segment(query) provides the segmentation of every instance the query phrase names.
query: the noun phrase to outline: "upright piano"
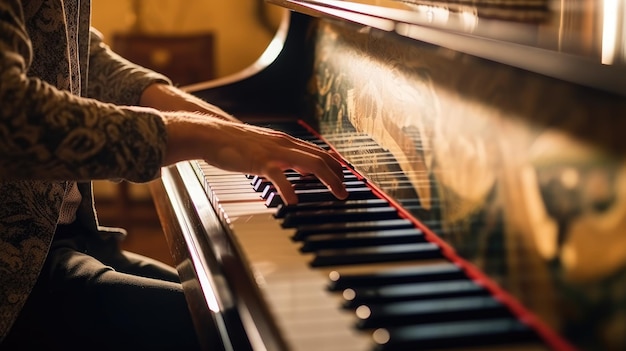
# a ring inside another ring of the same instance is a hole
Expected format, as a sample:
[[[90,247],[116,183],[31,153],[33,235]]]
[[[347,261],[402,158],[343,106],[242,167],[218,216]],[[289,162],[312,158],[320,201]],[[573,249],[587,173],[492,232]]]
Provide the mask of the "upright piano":
[[[350,198],[338,202],[314,178],[288,172],[300,199],[299,205],[285,206],[271,184],[261,177],[222,171],[200,160],[185,162],[163,169],[161,179],[150,185],[202,344],[211,350],[626,350],[626,3],[618,0],[266,0],[286,10],[276,36],[256,63],[234,75],[186,87],[195,95],[217,105],[247,123],[276,128],[340,154]]]

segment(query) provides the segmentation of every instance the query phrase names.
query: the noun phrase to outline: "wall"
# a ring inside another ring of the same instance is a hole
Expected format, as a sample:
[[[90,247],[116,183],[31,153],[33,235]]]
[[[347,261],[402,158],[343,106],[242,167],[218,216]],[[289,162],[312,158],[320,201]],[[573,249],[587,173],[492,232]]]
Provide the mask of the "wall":
[[[106,40],[115,32],[128,31],[135,27],[147,33],[180,34],[207,31],[213,31],[216,36],[216,72],[218,76],[224,76],[238,71],[248,66],[260,56],[275,33],[262,23],[258,16],[260,5],[263,12],[267,13],[272,26],[276,26],[282,10],[272,5],[264,5],[261,0],[230,0],[226,1],[216,0],[163,0],[135,1],[139,6],[138,22],[133,14],[133,0],[93,0],[92,22],[104,35]]]

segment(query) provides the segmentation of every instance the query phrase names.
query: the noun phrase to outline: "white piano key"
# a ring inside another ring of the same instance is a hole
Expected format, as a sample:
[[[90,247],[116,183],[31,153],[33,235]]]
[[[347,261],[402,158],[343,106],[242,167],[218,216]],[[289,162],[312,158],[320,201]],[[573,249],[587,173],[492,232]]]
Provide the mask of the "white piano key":
[[[340,296],[326,291],[328,281],[327,272],[311,270],[307,265],[311,257],[307,255],[301,255],[298,250],[298,244],[291,241],[290,237],[294,230],[284,230],[271,214],[253,214],[230,217],[232,229],[236,239],[250,263],[264,298],[268,301],[271,313],[276,316],[278,327],[281,328],[288,344],[295,350],[309,350],[311,344],[306,340],[330,339],[328,346],[316,344],[315,350],[325,350],[334,347],[338,350],[360,349],[365,350],[371,347],[371,340],[368,334],[354,332],[352,326],[355,321],[354,316],[340,309]]]

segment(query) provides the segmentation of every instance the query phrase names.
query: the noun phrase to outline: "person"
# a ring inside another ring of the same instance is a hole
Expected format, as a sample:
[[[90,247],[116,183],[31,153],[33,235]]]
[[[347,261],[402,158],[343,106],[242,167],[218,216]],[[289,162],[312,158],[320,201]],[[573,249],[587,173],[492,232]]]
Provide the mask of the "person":
[[[342,183],[340,162],[331,154],[317,147],[279,132],[242,123],[215,106],[179,90],[164,76],[129,62],[111,51],[90,24],[90,0],[0,0],[0,207],[0,349],[91,349],[170,349],[193,350],[199,347],[176,271],[169,266],[120,249],[118,243],[124,231],[99,226],[93,205],[91,179],[123,179],[134,182],[146,182],[159,177],[161,167],[185,160],[200,159],[227,170],[268,176],[288,204],[298,202],[295,193],[282,170],[292,169],[319,177],[339,199],[345,198],[347,193]]]

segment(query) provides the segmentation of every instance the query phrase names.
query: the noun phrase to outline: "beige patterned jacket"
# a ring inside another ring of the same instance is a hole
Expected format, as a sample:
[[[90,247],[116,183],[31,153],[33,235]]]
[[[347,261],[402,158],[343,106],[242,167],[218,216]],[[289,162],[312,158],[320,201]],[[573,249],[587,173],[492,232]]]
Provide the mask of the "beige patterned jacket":
[[[137,112],[123,106],[137,104],[141,93],[146,86],[156,81],[168,82],[166,78],[125,61],[111,52],[95,32],[90,32],[90,0],[0,0],[0,342],[6,335],[38,276],[56,226],[63,197],[73,181],[78,181],[83,199],[76,219],[92,230],[105,230],[98,226],[93,210],[90,180],[121,178],[139,183],[158,177],[165,148],[166,136],[163,121],[156,111]]]

